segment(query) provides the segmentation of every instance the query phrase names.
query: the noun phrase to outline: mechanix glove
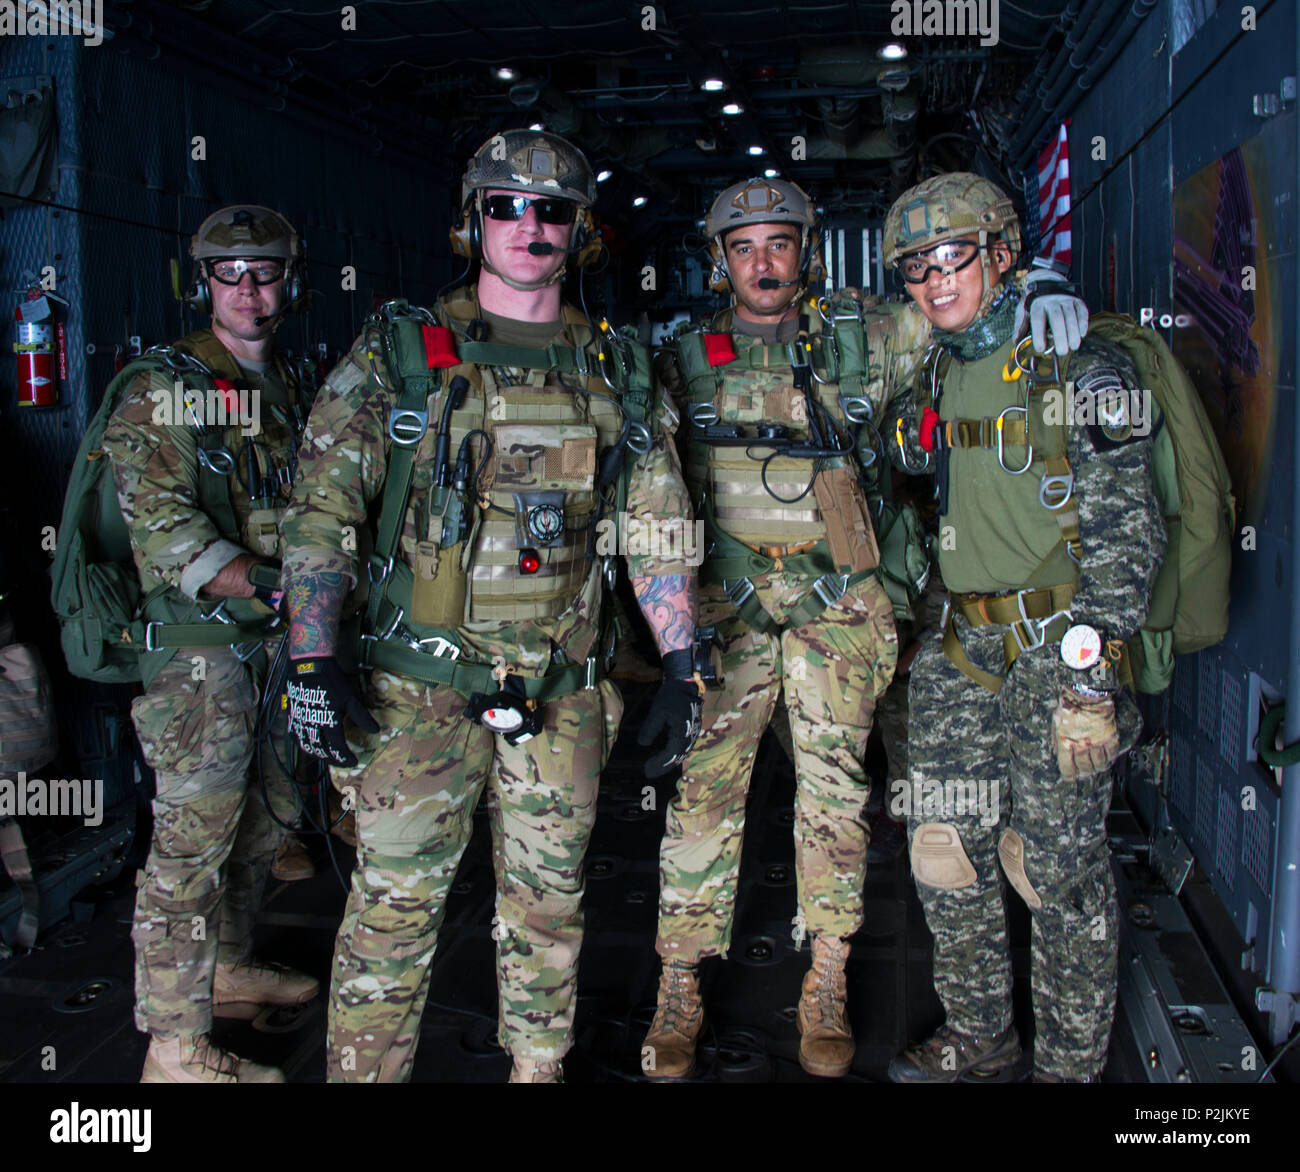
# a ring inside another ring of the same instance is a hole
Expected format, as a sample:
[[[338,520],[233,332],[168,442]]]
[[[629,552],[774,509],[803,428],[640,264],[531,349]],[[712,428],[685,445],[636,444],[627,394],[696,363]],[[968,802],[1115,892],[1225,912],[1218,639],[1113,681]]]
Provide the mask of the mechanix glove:
[[[1089,312],[1086,303],[1075,294],[1065,274],[1050,268],[1032,267],[1026,275],[1026,295],[1017,306],[1013,333],[1019,338],[1027,312],[1029,317],[1033,349],[1040,354],[1048,353],[1047,328],[1050,324],[1053,347],[1058,357],[1077,349],[1088,330]]]
[[[1062,779],[1075,780],[1078,776],[1100,772],[1114,763],[1120,752],[1120,738],[1117,726],[1115,701],[1113,697],[1090,698],[1080,696],[1068,687],[1061,691],[1059,706],[1053,714],[1051,724],[1053,740]]]
[[[665,748],[645,762],[644,771],[647,778],[656,778],[666,774],[683,760],[693,746],[701,730],[703,699],[701,687],[694,679],[680,677],[692,671],[692,653],[689,649],[670,652],[663,657],[664,678],[638,735],[638,745],[650,746],[663,730],[667,735]]]
[[[348,717],[363,731],[375,733],[379,727],[332,656],[291,659],[286,687],[288,699],[288,730],[297,740],[302,751],[336,766],[351,767],[358,763],[347,745],[343,729],[343,720]]]

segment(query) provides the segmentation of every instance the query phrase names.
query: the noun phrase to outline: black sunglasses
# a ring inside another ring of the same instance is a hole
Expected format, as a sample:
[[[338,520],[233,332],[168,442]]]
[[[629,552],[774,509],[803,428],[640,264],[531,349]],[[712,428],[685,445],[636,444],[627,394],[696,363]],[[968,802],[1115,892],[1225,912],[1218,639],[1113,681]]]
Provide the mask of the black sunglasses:
[[[519,221],[525,216],[530,205],[535,209],[538,221],[545,224],[562,225],[574,223],[577,212],[577,203],[571,200],[551,197],[531,198],[521,195],[494,194],[484,197],[484,209],[489,218],[500,221]]]

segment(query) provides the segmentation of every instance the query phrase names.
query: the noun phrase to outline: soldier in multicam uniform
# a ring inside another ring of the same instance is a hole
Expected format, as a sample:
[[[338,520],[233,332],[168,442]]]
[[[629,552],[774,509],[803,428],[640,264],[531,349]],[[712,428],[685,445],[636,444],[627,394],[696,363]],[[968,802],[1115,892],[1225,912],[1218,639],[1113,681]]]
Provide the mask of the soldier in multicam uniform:
[[[667,404],[650,404],[649,358],[634,340],[594,335],[583,315],[560,301],[566,256],[590,249],[595,181],[582,152],[556,135],[515,129],[490,139],[471,160],[463,182],[464,220],[452,240],[483,263],[479,283],[442,302],[422,325],[445,364],[426,401],[430,420],[444,419],[443,453],[457,453],[465,521],[452,525],[433,426],[417,441],[399,430],[394,360],[365,336],[331,374],[311,415],[303,447],[303,473],[284,523],[292,626],[290,720],[305,748],[340,765],[356,764],[342,730],[345,712],[364,733],[349,729],[363,767],[335,779],[358,789],[359,860],[336,949],[329,1022],[328,1075],[333,1081],[409,1079],[439,926],[479,797],[486,786],[495,848],[500,1038],[514,1060],[510,1081],[559,1081],[561,1058],[571,1045],[578,957],[583,936],[583,859],[595,819],[598,779],[619,727],[622,699],[603,675],[602,591],[611,562],[593,557],[593,533],[625,459],[621,446],[631,433],[636,453],[626,485],[628,523],[682,534],[691,513],[672,440],[676,420]],[[628,557],[635,590],[665,657],[665,678],[645,724],[668,729],[668,746],[652,764],[666,771],[685,752],[698,729],[701,686],[690,676],[696,612],[694,567],[671,549],[659,556]],[[345,534],[361,529],[398,455],[397,438],[416,445],[408,506],[394,562],[372,569],[370,590],[383,590],[367,655],[373,667],[364,709],[334,660],[337,620],[349,583],[361,572]],[[620,386],[611,364],[642,370],[649,425],[629,426],[633,394]]]
[[[132,936],[136,947],[136,1025],[152,1036],[142,1081],[284,1081],[280,1071],[239,1059],[210,1043],[212,1013],[243,1015],[249,1003],[294,1004],[316,996],[315,978],[249,961],[255,912],[282,832],[250,779],[259,688],[267,666],[263,637],[279,604],[277,521],[288,499],[303,416],[295,382],[283,360],[273,355],[273,330],[302,296],[304,279],[297,233],[281,215],[265,207],[238,204],[206,218],[190,244],[197,270],[192,302],[212,312],[212,328],[189,334],[160,355],[159,369],[126,387],[103,437],[148,610],[151,652],[143,658],[146,690],[131,706],[144,757],[157,774],[152,846],[139,889]],[[267,753],[261,761],[269,792],[284,815],[296,808],[291,784]]]
[[[1109,765],[1135,740],[1140,721],[1133,700],[1116,685],[1125,668],[1121,642],[1141,626],[1167,540],[1151,476],[1151,434],[1112,414],[1092,412],[1109,390],[1137,387],[1134,365],[1120,348],[1088,337],[1066,366],[1074,397],[1058,394],[1056,427],[1050,425],[1051,397],[1066,375],[1019,338],[1016,320],[1020,288],[1002,279],[1020,251],[1019,226],[1011,203],[998,188],[973,174],[957,173],[932,178],[901,196],[886,219],[886,260],[898,267],[918,308],[933,325],[937,347],[916,395],[900,401],[894,455],[905,469],[937,474],[940,504],[937,559],[952,600],[945,628],[920,651],[911,672],[909,836],[913,871],[935,945],[934,976],[948,1019],[937,1033],[893,1059],[889,1077],[898,1082],[952,1081],[968,1073],[988,1076],[1016,1064],[1021,1050],[1012,1020],[1011,971],[1000,870],[1033,912],[1032,985],[1036,1018],[1035,1077],[1047,1081],[1096,1079],[1104,1063],[1115,1002],[1117,924],[1104,821],[1110,797]],[[984,787],[981,810],[955,782]]]
[[[798,896],[794,941],[812,934],[812,959],[799,1002],[800,1063],[808,1072],[834,1078],[849,1070],[855,1050],[846,1012],[847,939],[861,926],[869,834],[862,813],[870,789],[862,761],[876,702],[891,681],[898,649],[891,599],[877,572],[873,475],[888,474],[874,422],[917,367],[929,340],[929,322],[910,305],[881,303],[849,289],[831,301],[803,298],[816,273],[817,214],[806,194],[791,181],[755,178],[726,188],[714,201],[705,226],[713,245],[716,290],[733,290],[735,303],[708,326],[682,333],[665,383],[684,386],[690,425],[685,431],[686,473],[710,552],[702,568],[701,623],[716,628],[724,685],[706,695],[704,730],[686,763],[661,848],[661,892],[657,949],[663,963],[655,1017],[644,1042],[654,1053],[653,1078],[685,1078],[693,1071],[703,1015],[696,965],[729,948],[749,778],[758,744],[783,690],[797,780],[795,835]],[[1074,298],[1044,297],[1037,311],[1068,314]]]
[[[715,317],[705,333],[690,330],[678,338],[676,375],[684,379],[691,425],[685,437],[687,478],[711,551],[702,569],[701,623],[716,628],[723,686],[706,694],[704,730],[686,764],[662,845],[658,951],[663,962],[656,1016],[646,1037],[656,1079],[689,1076],[704,1018],[696,971],[701,958],[725,953],[730,942],[747,791],[757,745],[784,688],[798,782],[795,831],[799,910],[795,936],[812,935],[812,963],[799,1005],[800,1062],[811,1073],[837,1077],[848,1070],[855,1049],[845,1012],[847,940],[860,926],[868,839],[862,812],[869,788],[862,761],[875,703],[893,674],[897,645],[891,604],[875,572],[878,560],[855,444],[859,422],[882,410],[886,397],[883,358],[887,346],[909,352],[924,340],[900,338],[908,320],[888,313],[874,313],[872,368],[833,355],[832,314],[857,335],[856,354],[863,355],[863,316],[858,302],[805,302],[804,294],[814,273],[817,215],[805,192],[788,180],[751,179],[719,194],[706,221],[716,266],[715,287],[734,290],[734,306]]]

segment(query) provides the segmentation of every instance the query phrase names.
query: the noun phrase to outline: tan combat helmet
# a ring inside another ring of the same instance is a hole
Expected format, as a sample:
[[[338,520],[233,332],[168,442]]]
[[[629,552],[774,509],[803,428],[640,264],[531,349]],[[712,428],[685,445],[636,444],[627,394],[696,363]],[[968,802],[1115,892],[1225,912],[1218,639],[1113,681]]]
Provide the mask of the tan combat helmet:
[[[493,135],[471,156],[462,181],[462,220],[449,230],[454,253],[481,261],[486,269],[516,288],[528,290],[543,287],[563,278],[564,267],[541,283],[517,283],[502,277],[482,254],[482,191],[497,188],[539,196],[547,195],[575,201],[580,206],[571,243],[579,268],[595,262],[603,247],[590,210],[596,198],[596,178],[583,152],[563,137],[546,132],[515,128]]]
[[[287,306],[296,308],[306,292],[305,279],[302,269],[302,243],[293,225],[281,214],[270,208],[259,205],[232,205],[215,211],[203,221],[191,239],[190,252],[196,267],[194,285],[187,299],[199,312],[210,312],[212,304],[204,262],[224,258],[272,258],[285,260]]]
[[[996,237],[1008,244],[1013,266],[1020,255],[1021,241],[1020,225],[1011,200],[1002,190],[988,180],[970,172],[954,172],[932,177],[905,192],[893,205],[886,217],[884,229],[884,261],[892,267],[905,254],[927,249],[949,240],[975,238],[981,246],[981,262],[986,300],[989,293],[989,260],[985,246]]]
[[[755,177],[727,187],[716,197],[705,220],[705,234],[711,239],[710,254],[714,266],[711,282],[712,290],[724,293],[732,290],[726,264],[723,237],[731,229],[749,224],[791,222],[801,225],[801,265],[797,298],[810,281],[822,281],[825,274],[818,247],[812,247],[819,222],[816,209],[807,193],[793,181]]]

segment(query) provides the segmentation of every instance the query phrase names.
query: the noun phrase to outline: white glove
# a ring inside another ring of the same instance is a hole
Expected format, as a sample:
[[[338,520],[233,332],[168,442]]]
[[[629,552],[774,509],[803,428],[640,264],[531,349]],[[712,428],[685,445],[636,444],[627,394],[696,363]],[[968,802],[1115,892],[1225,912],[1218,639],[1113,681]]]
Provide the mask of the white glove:
[[[1014,330],[1016,336],[1020,336],[1023,331],[1027,307],[1034,351],[1044,354],[1048,352],[1047,329],[1050,324],[1053,346],[1058,357],[1077,350],[1088,330],[1089,312],[1086,303],[1069,290],[1069,283],[1065,276],[1051,269],[1031,268],[1026,275],[1026,294],[1017,307]],[[1051,282],[1065,286],[1059,291],[1048,291]]]

